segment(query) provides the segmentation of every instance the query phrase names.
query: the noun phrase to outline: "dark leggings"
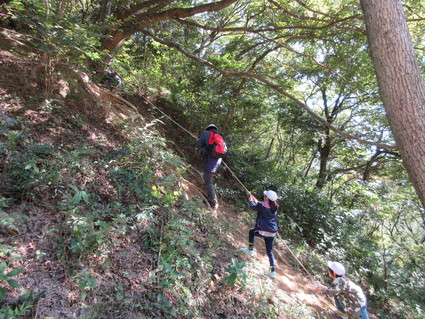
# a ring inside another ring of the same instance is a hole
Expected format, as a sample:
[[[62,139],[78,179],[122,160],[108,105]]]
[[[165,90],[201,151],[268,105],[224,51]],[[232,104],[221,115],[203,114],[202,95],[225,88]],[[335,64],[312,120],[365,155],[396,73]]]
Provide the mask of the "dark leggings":
[[[249,232],[249,249],[253,250],[254,246],[254,238],[256,237],[260,237],[264,238],[266,249],[270,264],[270,271],[274,272],[275,270],[275,260],[273,252],[274,237],[267,237],[260,235],[258,231],[255,231],[255,228],[251,228]]]
[[[213,179],[214,173],[204,171],[204,177],[203,175],[204,180],[208,195],[208,199],[209,203],[214,205],[217,201],[217,195],[216,197],[215,187],[213,183]]]

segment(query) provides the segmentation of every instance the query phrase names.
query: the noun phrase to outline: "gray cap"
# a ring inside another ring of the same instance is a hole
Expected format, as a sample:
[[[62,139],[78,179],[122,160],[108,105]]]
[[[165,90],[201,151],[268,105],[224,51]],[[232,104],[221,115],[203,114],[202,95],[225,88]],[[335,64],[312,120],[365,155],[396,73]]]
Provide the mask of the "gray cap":
[[[212,128],[217,129],[217,127],[213,124],[209,124],[206,128],[205,130],[211,129]]]

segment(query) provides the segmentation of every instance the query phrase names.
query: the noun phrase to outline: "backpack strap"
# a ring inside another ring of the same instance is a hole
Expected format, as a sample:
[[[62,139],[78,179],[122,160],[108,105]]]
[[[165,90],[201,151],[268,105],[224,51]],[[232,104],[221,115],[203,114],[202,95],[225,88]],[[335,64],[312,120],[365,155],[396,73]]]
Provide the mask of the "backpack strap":
[[[209,131],[210,134],[208,140],[208,145],[213,145],[214,143],[214,138],[216,133],[212,131]]]

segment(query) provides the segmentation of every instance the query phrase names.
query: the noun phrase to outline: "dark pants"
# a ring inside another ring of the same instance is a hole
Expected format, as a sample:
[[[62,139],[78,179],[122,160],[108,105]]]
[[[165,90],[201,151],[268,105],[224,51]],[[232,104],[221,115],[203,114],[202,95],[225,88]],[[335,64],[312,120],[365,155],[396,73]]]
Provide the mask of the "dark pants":
[[[203,176],[206,188],[208,195],[208,202],[213,205],[217,202],[215,187],[213,183],[213,177],[214,173],[204,171],[204,176]]]
[[[266,249],[270,264],[270,271],[274,272],[275,270],[275,260],[273,252],[274,237],[267,237],[260,235],[257,231],[256,233],[255,228],[251,228],[249,232],[249,249],[253,249],[254,245],[254,241],[255,237],[260,237],[264,238]]]

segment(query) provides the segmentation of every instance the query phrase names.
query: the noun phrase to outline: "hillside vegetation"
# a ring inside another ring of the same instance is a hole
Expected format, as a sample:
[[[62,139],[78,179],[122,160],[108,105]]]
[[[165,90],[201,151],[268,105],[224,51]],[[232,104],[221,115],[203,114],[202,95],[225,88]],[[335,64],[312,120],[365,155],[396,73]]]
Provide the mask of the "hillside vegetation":
[[[313,281],[332,283],[325,270],[328,259],[345,264],[349,278],[359,284],[367,295],[371,319],[425,319],[425,254],[424,211],[404,168],[377,91],[356,1],[304,3],[299,1],[221,1],[215,10],[201,0],[202,14],[184,20],[194,2],[182,1],[112,3],[108,0],[88,2],[17,0],[2,2],[0,18],[0,318],[126,318],[295,318],[338,318],[333,300],[315,291]],[[255,212],[248,210],[247,189],[259,199],[265,189],[274,189],[279,196],[279,234],[274,247],[277,263],[277,278],[263,276],[269,265],[263,241],[256,239],[254,258],[240,252],[247,246],[248,230],[255,222]],[[209,123],[216,123],[226,140],[230,152],[215,179],[220,207],[214,211],[207,202],[200,155],[195,148],[196,139]],[[114,93],[100,83],[100,70],[108,67],[118,72],[124,81]],[[422,26],[413,18],[409,21],[415,43],[421,43]],[[410,15],[422,7],[412,1]]]
[[[46,71],[32,57],[43,54],[29,44],[22,35],[3,29],[1,33],[2,90],[1,95],[2,152],[1,215],[1,261],[4,266],[3,272],[17,283],[4,285],[6,296],[1,308],[0,317],[5,318],[252,318],[276,317],[283,318],[299,318],[322,313],[325,318],[330,303],[314,294],[311,281],[306,279],[294,260],[288,262],[281,252],[278,257],[283,278],[275,283],[261,274],[266,270],[265,256],[258,256],[258,265],[248,261],[237,249],[245,246],[246,234],[251,219],[246,212],[246,204],[230,194],[223,194],[223,207],[214,215],[203,202],[204,194],[199,171],[177,155],[173,147],[189,155],[195,141],[179,145],[163,136],[177,131],[166,126],[147,97],[135,97],[137,106],[94,85],[83,73],[73,70],[70,65],[58,61],[52,85],[53,98],[47,101],[44,97]],[[229,176],[222,176],[219,183],[234,183]],[[62,91],[68,92],[65,98],[61,95]]]

